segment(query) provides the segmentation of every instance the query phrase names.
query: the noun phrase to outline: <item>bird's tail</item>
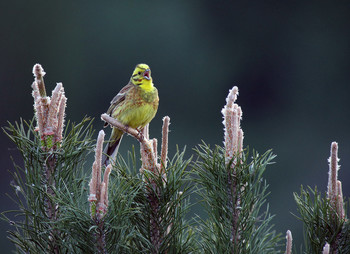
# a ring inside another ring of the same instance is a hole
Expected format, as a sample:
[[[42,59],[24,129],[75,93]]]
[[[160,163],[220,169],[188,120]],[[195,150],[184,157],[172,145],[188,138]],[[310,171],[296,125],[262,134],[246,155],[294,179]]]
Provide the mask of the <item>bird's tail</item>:
[[[123,135],[120,135],[119,137],[114,140],[109,142],[104,149],[102,157],[102,165],[108,166],[109,163],[110,165],[110,160],[114,161],[116,160],[116,156],[118,152],[119,146],[122,139]]]

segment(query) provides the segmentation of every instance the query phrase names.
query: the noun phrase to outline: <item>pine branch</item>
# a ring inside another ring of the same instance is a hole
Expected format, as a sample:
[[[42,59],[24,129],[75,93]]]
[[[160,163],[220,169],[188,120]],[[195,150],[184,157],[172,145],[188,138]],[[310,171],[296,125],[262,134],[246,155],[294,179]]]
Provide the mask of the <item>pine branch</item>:
[[[338,160],[338,144],[334,141],[331,145],[331,154],[329,160],[329,169],[328,188],[327,192],[324,196],[315,189],[309,187],[305,190],[301,187],[300,195],[294,193],[294,197],[297,204],[300,216],[299,219],[303,221],[306,235],[306,241],[305,243],[307,251],[315,253],[321,253],[321,252],[333,254],[338,253],[348,253],[350,250],[350,239],[349,222],[346,216],[346,211],[344,208],[344,204],[341,183],[337,178],[339,169]]]
[[[145,127],[145,131],[146,132],[142,133],[128,126],[124,125],[117,120],[111,117],[106,114],[102,114],[101,118],[113,126],[120,129],[129,134],[135,138],[140,142],[141,148],[142,161],[143,163],[141,173],[148,169],[152,172],[160,172],[159,168],[157,167],[156,156],[153,148],[151,144],[152,141],[147,141],[148,135],[148,126]],[[159,228],[160,220],[162,219],[159,215],[159,200],[160,196],[159,189],[154,180],[151,176],[148,182],[149,184],[146,191],[147,199],[150,205],[150,240],[152,247],[152,253],[158,253],[160,248],[161,243],[163,240],[161,229]]]
[[[70,202],[77,211],[77,197],[82,194],[85,199],[86,193],[78,194],[72,189],[68,190],[66,185],[77,187],[82,186],[82,168],[85,161],[86,154],[92,150],[91,138],[92,134],[91,123],[88,119],[84,119],[80,124],[68,124],[65,137],[60,148],[53,152],[46,152],[41,149],[41,138],[34,129],[33,121],[27,122],[22,121],[13,125],[9,123],[9,127],[4,128],[5,133],[14,141],[22,155],[24,163],[24,169],[15,164],[15,170],[12,174],[14,179],[12,185],[14,192],[13,199],[18,206],[18,210],[5,212],[2,214],[4,219],[8,221],[15,228],[10,233],[11,240],[16,246],[18,252],[25,253],[46,253],[63,252],[68,249],[72,249],[71,241],[67,239],[72,239],[66,231],[68,227],[62,225],[66,225],[64,216],[68,210],[67,204],[67,200],[61,201],[63,195],[74,195]],[[49,194],[47,185],[45,184],[46,180],[43,176],[43,170],[42,166],[45,165],[44,159],[51,155],[55,155],[57,163],[55,170],[55,188],[52,188],[53,194]],[[61,208],[55,220],[51,220],[47,215],[46,200],[53,204]],[[74,242],[80,242],[77,238]],[[8,217],[11,213],[14,216]],[[73,221],[77,221],[77,216]],[[80,214],[79,218],[83,218]]]
[[[109,176],[112,168],[111,164],[107,166],[104,173],[103,179],[101,182],[102,152],[105,133],[102,129],[98,135],[96,148],[95,155],[95,160],[93,164],[91,181],[90,182],[90,194],[88,200],[90,203],[90,211],[91,217],[97,227],[95,237],[97,244],[97,248],[98,252],[103,254],[107,253],[106,246],[106,236],[104,223],[106,214],[108,210],[108,191]]]
[[[32,86],[33,88],[33,95],[35,102],[36,117],[38,124],[38,130],[42,138],[43,146],[44,150],[53,152],[57,149],[62,138],[64,114],[65,108],[66,98],[64,94],[64,90],[62,84],[58,83],[52,94],[51,98],[47,97],[43,76],[46,74],[40,64],[36,64],[33,69],[33,73],[35,77],[35,80]],[[58,212],[58,208],[57,204],[53,203],[51,197],[56,196],[53,189],[56,188],[55,174],[57,159],[56,154],[50,154],[45,158],[45,162],[43,166],[43,173],[45,181],[44,183],[47,187],[48,198],[45,199],[46,207],[46,214],[49,220],[54,222],[57,220]],[[57,241],[57,237],[60,233],[56,230],[52,230],[50,237],[51,241],[50,245],[53,253],[60,253]]]
[[[204,144],[195,149],[200,159],[194,165],[198,175],[198,183],[203,187],[198,191],[203,198],[209,218],[207,221],[201,221],[202,225],[201,230],[202,241],[201,245],[204,252],[213,253],[275,253],[280,240],[271,229],[269,224],[272,217],[268,214],[268,207],[264,213],[260,214],[260,209],[266,201],[266,195],[267,185],[263,182],[262,175],[265,169],[266,165],[270,163],[274,156],[269,151],[260,157],[259,155],[254,153],[251,163],[247,161],[249,154],[243,151],[243,132],[240,126],[242,111],[240,107],[235,103],[238,93],[238,87],[233,87],[226,100],[226,104],[222,111],[224,119],[223,123],[225,127],[224,131],[224,148],[217,147],[213,150],[208,146]]]
[[[199,193],[203,199],[203,203],[208,215],[208,220],[203,220],[199,221],[201,229],[200,234],[202,238],[200,243],[202,250],[206,253],[241,253],[278,253],[277,248],[281,239],[272,229],[270,225],[272,217],[268,212],[268,207],[261,213],[261,209],[266,201],[266,196],[267,186],[262,177],[266,167],[272,160],[275,156],[269,151],[262,155],[253,152],[252,162],[248,162],[249,155],[247,151],[240,156],[241,162],[236,164],[236,173],[235,177],[237,189],[241,190],[240,195],[240,207],[235,208],[240,210],[237,222],[240,237],[237,242],[232,242],[232,222],[236,219],[228,206],[231,196],[234,202],[239,198],[230,194],[225,187],[229,181],[227,172],[235,158],[226,167],[225,156],[225,150],[219,146],[213,149],[204,144],[195,149],[199,157],[198,161],[194,164],[194,168],[198,175]]]
[[[43,77],[45,73],[40,65],[36,64],[33,69],[34,76],[33,91],[35,116],[38,127],[34,128],[33,121],[28,122],[22,121],[13,125],[9,123],[9,127],[3,130],[17,146],[22,155],[24,163],[24,170],[15,164],[14,182],[13,186],[19,210],[12,213],[23,216],[23,221],[19,220],[14,222],[15,231],[11,231],[11,239],[19,251],[34,253],[62,253],[67,246],[67,234],[60,226],[62,212],[58,203],[61,194],[61,190],[65,184],[71,182],[76,176],[75,169],[82,167],[84,157],[90,148],[91,131],[90,124],[86,125],[87,119],[77,126],[72,125],[69,132],[65,131],[66,137],[62,137],[63,133],[66,100],[62,83],[58,83],[51,96],[47,98]],[[8,221],[7,213],[3,213],[4,218]]]
[[[144,128],[142,133],[122,124],[118,121],[104,114],[100,118],[113,126],[120,129],[134,137],[140,142],[141,150],[141,159],[142,163],[140,171],[143,180],[139,189],[142,191],[136,198],[136,203],[140,210],[134,221],[144,241],[140,241],[139,237],[134,243],[139,252],[158,253],[188,253],[192,241],[188,238],[190,234],[184,222],[183,218],[187,206],[184,202],[188,188],[186,184],[188,175],[185,171],[189,161],[183,161],[183,153],[176,155],[176,159],[169,164],[167,163],[168,139],[168,130],[170,122],[170,117],[163,118],[162,140],[161,155],[160,162],[158,162],[157,143],[157,139],[149,139],[148,126]]]

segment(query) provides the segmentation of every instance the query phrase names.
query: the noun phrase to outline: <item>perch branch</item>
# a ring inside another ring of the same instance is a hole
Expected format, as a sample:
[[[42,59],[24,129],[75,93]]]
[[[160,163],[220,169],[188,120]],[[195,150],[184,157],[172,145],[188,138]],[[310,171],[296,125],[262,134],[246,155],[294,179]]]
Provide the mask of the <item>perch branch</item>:
[[[134,137],[136,139],[141,143],[147,142],[143,136],[140,132],[135,129],[123,124],[119,121],[104,113],[104,114],[101,115],[101,119],[114,127],[115,127]]]
[[[114,127],[119,129],[128,134],[132,136],[139,141],[146,151],[147,155],[148,157],[149,155],[149,160],[152,164],[148,166],[151,167],[146,169],[150,170],[158,168],[157,167],[156,159],[154,153],[152,152],[152,148],[149,141],[148,141],[142,133],[135,129],[123,124],[119,121],[111,117],[107,114],[101,114],[101,119]]]

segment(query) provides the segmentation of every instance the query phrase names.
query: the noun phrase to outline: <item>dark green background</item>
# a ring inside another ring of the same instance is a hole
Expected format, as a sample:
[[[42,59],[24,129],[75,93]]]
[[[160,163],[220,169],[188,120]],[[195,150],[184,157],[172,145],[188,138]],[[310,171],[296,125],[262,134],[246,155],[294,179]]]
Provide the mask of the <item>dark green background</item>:
[[[6,121],[14,122],[20,118],[31,119],[33,115],[33,100],[31,96],[32,68],[35,63],[41,63],[47,73],[46,78],[47,91],[51,91],[57,82],[63,82],[68,99],[67,118],[78,122],[85,115],[95,117],[96,134],[103,126],[99,118],[100,114],[106,111],[112,98],[127,82],[135,65],[143,61],[151,66],[155,85],[159,88],[160,102],[158,114],[151,124],[151,136],[160,138],[161,118],[166,115],[171,116],[170,157],[174,154],[177,143],[181,147],[187,146],[187,156],[192,155],[192,148],[203,140],[213,145],[223,143],[223,129],[221,111],[229,89],[234,85],[239,87],[238,103],[243,109],[242,127],[245,134],[244,144],[261,152],[272,148],[277,155],[276,164],[269,167],[265,175],[270,186],[269,200],[272,214],[276,214],[274,222],[278,231],[284,233],[291,228],[297,246],[302,242],[302,225],[291,213],[297,211],[292,192],[298,192],[301,184],[315,186],[325,192],[328,175],[327,161],[332,140],[339,142],[342,169],[339,173],[345,196],[350,196],[350,136],[349,132],[350,38],[350,2],[346,1],[148,1],[14,1],[0,2],[0,42],[1,126],[6,125]],[[19,162],[18,154],[5,135],[0,134],[1,150],[1,210],[10,209],[14,206],[4,194],[9,191],[10,177],[7,171],[12,169],[10,154]],[[12,248],[6,237],[7,224],[1,222],[0,244],[3,252],[6,248]],[[120,149],[123,154],[133,142],[128,136],[124,141]]]

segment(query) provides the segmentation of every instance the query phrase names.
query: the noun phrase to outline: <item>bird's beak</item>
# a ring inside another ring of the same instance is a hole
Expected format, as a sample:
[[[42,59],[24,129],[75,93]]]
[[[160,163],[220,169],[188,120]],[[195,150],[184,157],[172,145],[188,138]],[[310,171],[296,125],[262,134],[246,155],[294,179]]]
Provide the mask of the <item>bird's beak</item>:
[[[143,75],[143,77],[147,79],[148,80],[150,80],[150,69],[149,69],[145,70],[145,71]]]

